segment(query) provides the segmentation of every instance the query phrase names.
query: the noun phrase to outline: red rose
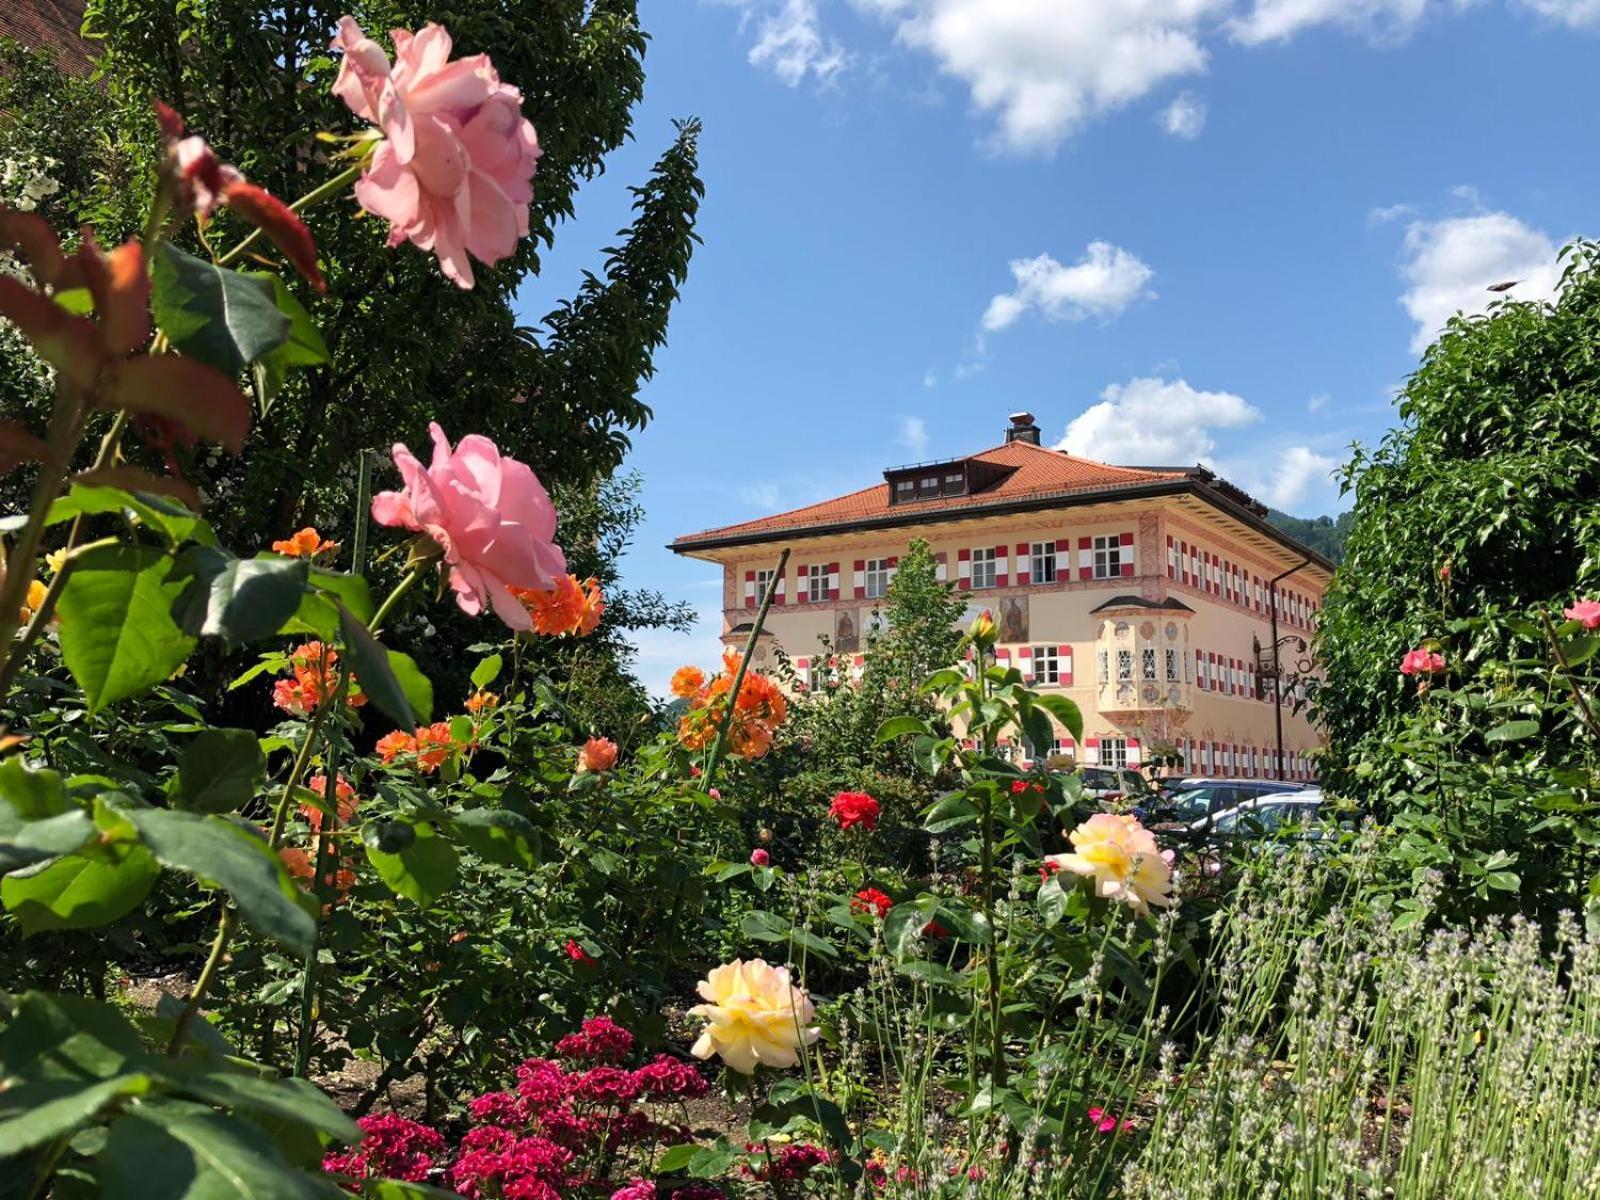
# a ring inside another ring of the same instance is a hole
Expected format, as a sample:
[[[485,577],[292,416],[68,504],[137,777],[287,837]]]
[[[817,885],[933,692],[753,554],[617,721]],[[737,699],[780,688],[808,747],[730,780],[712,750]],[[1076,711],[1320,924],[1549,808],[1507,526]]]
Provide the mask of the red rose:
[[[758,847],[751,852],[749,860],[751,865],[757,867],[767,867],[770,863],[770,856],[768,851],[763,848]]]
[[[854,792],[840,792],[834,797],[829,809],[829,816],[836,820],[842,831],[860,823],[869,833],[876,830],[881,811],[880,803],[866,793]]]
[[[873,912],[879,920],[885,918],[893,905],[891,898],[880,890],[868,887],[856,892],[850,903],[851,911],[860,913]]]
[[[578,964],[593,964],[596,960],[574,939],[569,938],[565,943],[564,950],[568,957]]]

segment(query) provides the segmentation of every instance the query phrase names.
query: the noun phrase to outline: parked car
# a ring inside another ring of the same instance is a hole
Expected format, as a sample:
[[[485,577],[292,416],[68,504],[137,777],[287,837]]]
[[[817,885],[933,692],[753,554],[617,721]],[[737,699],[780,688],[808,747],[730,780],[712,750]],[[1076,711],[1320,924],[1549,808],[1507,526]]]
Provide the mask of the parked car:
[[[1169,785],[1159,796],[1141,805],[1143,811],[1135,814],[1154,829],[1180,830],[1199,820],[1233,808],[1248,801],[1265,796],[1306,791],[1311,785],[1287,781],[1248,779],[1221,779],[1194,777]]]
[[[1083,795],[1096,801],[1103,806],[1107,804],[1130,799],[1137,805],[1145,803],[1154,795],[1148,782],[1136,769],[1124,767],[1114,768],[1091,766],[1081,766],[1074,772],[1081,778]]]
[[[1246,837],[1272,833],[1287,825],[1308,825],[1316,820],[1323,800],[1321,788],[1304,788],[1295,791],[1266,794],[1248,799],[1230,808],[1207,814],[1191,822],[1187,827],[1190,834],[1226,838]]]

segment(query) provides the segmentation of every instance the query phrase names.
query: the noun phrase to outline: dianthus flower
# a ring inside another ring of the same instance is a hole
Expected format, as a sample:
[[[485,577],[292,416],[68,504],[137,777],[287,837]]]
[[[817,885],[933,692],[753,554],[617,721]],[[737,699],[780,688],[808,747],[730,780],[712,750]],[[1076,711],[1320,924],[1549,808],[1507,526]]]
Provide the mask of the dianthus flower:
[[[639,1095],[639,1086],[634,1080],[631,1072],[617,1066],[598,1066],[572,1077],[571,1095],[578,1100],[591,1104],[607,1105],[622,1107],[632,1102]]]
[[[795,1182],[805,1179],[817,1166],[832,1163],[834,1155],[822,1147],[809,1143],[795,1143],[784,1146],[769,1154],[769,1161],[755,1168],[745,1167],[746,1173],[756,1179],[766,1182]],[[760,1145],[752,1143],[746,1146],[747,1151],[754,1153],[763,1150]]]
[[[576,1060],[614,1063],[622,1060],[632,1053],[635,1043],[633,1034],[605,1015],[585,1019],[578,1032],[564,1036],[555,1045],[555,1052],[563,1057]]]
[[[860,890],[853,897],[850,904],[851,911],[863,913],[871,912],[880,920],[885,918],[893,906],[893,901],[889,896],[880,890],[868,887]]]
[[[525,1124],[527,1117],[526,1105],[517,1097],[503,1091],[481,1095],[469,1102],[468,1109],[473,1120],[481,1123],[482,1129]],[[480,1131],[475,1129],[468,1134],[469,1138]],[[463,1148],[480,1148],[467,1146],[464,1139]]]
[[[869,833],[876,830],[881,812],[881,804],[868,794],[859,792],[839,792],[833,799],[827,814],[838,823],[841,830],[847,830],[860,823]]]
[[[656,1200],[657,1193],[655,1182],[647,1180],[634,1179],[624,1186],[614,1191],[611,1196],[610,1200]]]
[[[710,1086],[704,1075],[691,1064],[683,1062],[661,1053],[633,1073],[644,1095],[653,1100],[694,1099],[706,1095]]]
[[[308,526],[286,539],[274,541],[271,546],[273,552],[284,556],[312,560],[335,555],[341,547],[339,542],[323,539],[316,529]]]
[[[1116,1133],[1120,1134],[1130,1132],[1133,1127],[1133,1122],[1126,1118],[1120,1118],[1099,1107],[1091,1107],[1086,1111],[1089,1122],[1095,1126],[1097,1132],[1103,1134]]]
[[[409,1182],[424,1182],[432,1169],[435,1156],[444,1151],[445,1143],[440,1134],[424,1125],[393,1114],[378,1114],[360,1118],[357,1123],[365,1135],[361,1143],[345,1152],[325,1156],[322,1170],[359,1179],[376,1178],[391,1178]]]
[[[569,1079],[558,1063],[548,1059],[530,1058],[519,1065],[516,1071],[517,1081],[517,1094],[528,1104],[530,1113],[536,1115],[539,1109],[564,1101],[570,1090]]]

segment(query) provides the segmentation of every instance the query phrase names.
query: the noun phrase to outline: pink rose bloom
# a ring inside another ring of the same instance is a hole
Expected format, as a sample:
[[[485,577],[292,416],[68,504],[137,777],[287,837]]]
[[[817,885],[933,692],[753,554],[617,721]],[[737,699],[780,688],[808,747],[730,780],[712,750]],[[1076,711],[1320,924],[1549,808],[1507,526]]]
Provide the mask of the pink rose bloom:
[[[1444,672],[1446,668],[1445,658],[1437,652],[1418,647],[1408,652],[1403,656],[1399,671],[1404,675],[1430,675]]]
[[[384,136],[354,191],[363,209],[390,222],[389,246],[409,241],[436,254],[443,272],[464,289],[475,285],[469,254],[487,266],[514,253],[518,239],[528,234],[535,168],[541,152],[533,125],[522,116],[520,90],[502,82],[486,54],[450,61],[451,35],[440,25],[429,23],[418,32],[391,30],[396,59],[393,64],[378,43],[367,37],[352,17],[344,16],[331,47],[345,54],[332,91],[359,117],[376,125]]]
[[[751,852],[749,860],[751,865],[757,867],[767,867],[770,863],[770,856],[768,851],[763,848],[758,847]]]
[[[426,471],[404,444],[396,443],[391,454],[405,484],[404,491],[380,493],[373,498],[372,517],[377,523],[424,533],[439,545],[450,568],[449,579],[461,609],[474,617],[490,606],[510,628],[527,631],[533,627],[528,611],[510,592],[511,588],[549,589],[566,570],[565,554],[554,542],[557,514],[546,491],[531,469],[520,461],[502,456],[491,439],[470,434],[453,450],[438,423],[429,424],[435,452]]]
[[[1563,614],[1567,619],[1579,622],[1586,629],[1594,630],[1600,627],[1600,600],[1589,599],[1576,602],[1572,607],[1565,609]]]

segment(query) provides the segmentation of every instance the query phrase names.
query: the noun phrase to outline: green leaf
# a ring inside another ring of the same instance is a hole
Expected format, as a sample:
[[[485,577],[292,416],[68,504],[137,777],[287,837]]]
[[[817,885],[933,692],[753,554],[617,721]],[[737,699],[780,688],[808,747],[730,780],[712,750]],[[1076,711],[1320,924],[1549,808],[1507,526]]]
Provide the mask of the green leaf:
[[[49,769],[35,768],[19,755],[14,755],[0,762],[0,800],[19,821],[34,821],[68,812],[71,807],[62,778],[58,772]],[[4,830],[5,810],[0,808],[0,830]]]
[[[504,810],[474,809],[452,815],[452,825],[457,838],[486,860],[510,867],[532,867],[538,864],[539,832],[532,822],[518,814]]]
[[[1047,927],[1052,927],[1059,923],[1067,913],[1067,895],[1057,877],[1053,875],[1040,886],[1037,897],[1037,902],[1041,918]]]
[[[166,497],[145,493],[131,493],[117,488],[74,484],[66,495],[56,500],[50,510],[47,523],[52,525],[64,522],[80,515],[125,514],[142,526],[160,535],[174,548],[186,541],[215,544],[215,536],[208,523],[179,503]]]
[[[471,676],[471,681],[475,689],[482,690],[488,687],[496,681],[500,675],[503,668],[503,657],[497,653],[486,657],[479,662]]]
[[[150,1090],[151,1080],[148,1075],[133,1073],[87,1084],[76,1079],[52,1079],[27,1082],[0,1093],[0,1162],[27,1149],[66,1135],[90,1121],[111,1103],[125,1097],[143,1094]]]
[[[170,614],[185,585],[173,577],[174,558],[156,550],[129,546],[105,546],[79,555],[58,603],[62,655],[71,674],[82,689],[91,712],[138,693],[170,677],[194,649],[195,642],[180,629]]]
[[[348,1196],[327,1178],[316,1178],[291,1167],[265,1133],[247,1123],[218,1113],[191,1112],[170,1116],[125,1115],[111,1125],[107,1142],[99,1156],[101,1200],[224,1200],[330,1200]]]
[[[93,854],[73,854],[5,876],[0,882],[0,901],[16,918],[24,933],[99,927],[120,919],[142,902],[159,874],[159,867],[149,851],[135,843],[114,843],[96,848]]]
[[[1524,740],[1537,735],[1540,730],[1540,723],[1535,720],[1512,720],[1503,723],[1488,731],[1484,736],[1485,743],[1495,743]]]
[[[1083,719],[1081,711],[1076,703],[1064,696],[1053,694],[1041,694],[1034,697],[1033,702],[1036,707],[1046,710],[1069,732],[1075,743],[1082,744]]]
[[[279,275],[250,272],[246,277],[267,279],[272,284],[276,307],[290,322],[290,334],[285,342],[259,359],[254,366],[254,376],[264,415],[286,378],[291,367],[310,367],[330,362],[329,351],[311,316],[299,302]]]
[[[409,655],[393,650],[386,650],[388,664],[407,701],[418,716],[419,723],[428,724],[432,719],[434,696],[432,683]],[[462,716],[455,719],[468,725],[470,733],[470,718]],[[462,742],[468,739],[459,738]]]
[[[910,734],[931,735],[932,731],[927,722],[920,718],[908,715],[903,715],[888,719],[879,726],[874,739],[876,744],[882,744]]]
[[[454,847],[428,824],[414,825],[415,839],[394,854],[379,849],[370,842],[365,842],[368,857],[384,882],[392,891],[423,907],[429,906],[454,883],[457,871],[458,855]]]
[[[306,593],[310,566],[303,560],[270,555],[252,559],[238,559],[214,547],[198,546],[186,550],[179,558],[178,576],[191,580],[179,601],[178,617],[185,632],[193,636],[220,636],[235,644],[273,637],[296,614]]]
[[[325,1093],[301,1080],[264,1078],[259,1075],[208,1066],[183,1078],[182,1087],[187,1094],[227,1108],[249,1109],[282,1117],[343,1142],[353,1143],[361,1140],[361,1130]]]
[[[687,1164],[688,1172],[692,1177],[705,1179],[718,1178],[726,1174],[740,1156],[739,1152],[724,1144],[710,1147],[698,1147]]]
[[[152,265],[152,312],[157,325],[178,350],[231,376],[289,341],[294,322],[279,309],[273,284],[266,278],[218,267],[163,241]]]
[[[306,908],[314,903],[300,891],[264,838],[222,817],[167,810],[128,807],[119,811],[137,828],[144,842],[163,865],[184,871],[222,887],[232,897],[245,921],[259,932],[302,955],[312,944],[315,923]]]
[[[96,833],[92,820],[85,811],[75,810],[33,821],[23,821],[8,807],[0,806],[0,876],[28,864],[77,851]]]
[[[390,655],[373,636],[366,626],[341,603],[339,607],[339,622],[344,644],[350,655],[352,668],[366,696],[402,729],[411,729],[423,721],[397,676]],[[414,689],[420,673],[411,662]],[[427,704],[431,710],[431,684]]]
[[[657,1174],[672,1174],[686,1169],[694,1157],[702,1149],[699,1145],[691,1142],[672,1146],[662,1154],[656,1164],[655,1170]]]
[[[202,732],[189,744],[180,760],[177,772],[167,788],[177,807],[205,813],[220,813],[240,809],[253,798],[258,784],[265,775],[266,759],[256,734],[244,729],[210,729]]]

